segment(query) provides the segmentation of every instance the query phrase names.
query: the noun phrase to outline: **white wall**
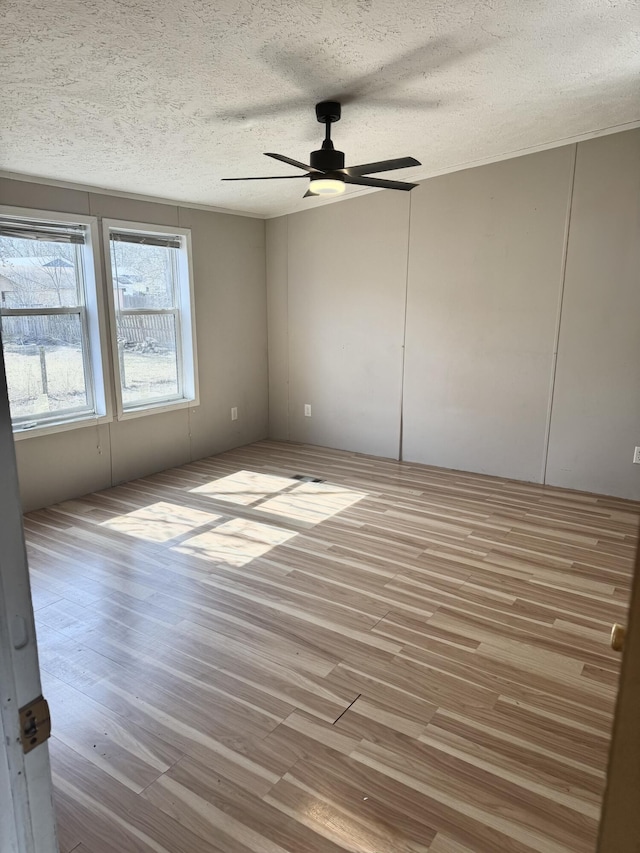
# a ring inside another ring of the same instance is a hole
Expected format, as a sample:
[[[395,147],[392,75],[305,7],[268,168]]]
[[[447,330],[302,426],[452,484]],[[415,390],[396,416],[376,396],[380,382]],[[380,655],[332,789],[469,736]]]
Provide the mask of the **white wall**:
[[[406,246],[409,204],[406,195],[377,193],[346,203],[322,207],[288,218],[288,266],[289,432],[294,440],[343,448],[380,456],[397,456],[399,447],[402,374],[402,351],[406,278]],[[312,418],[304,417],[304,404],[312,405]]]
[[[397,458],[402,422],[402,456],[408,460],[640,499],[640,466],[632,464],[633,447],[640,444],[640,233],[638,213],[640,194],[640,131],[635,130],[431,179],[407,196],[390,192],[368,195],[275,220],[267,230],[270,349],[270,435]],[[312,402],[312,419],[302,417],[303,402]],[[406,337],[402,329],[407,308]]]
[[[404,459],[430,464],[533,481],[541,479],[547,428],[547,414],[558,307],[558,296],[562,281],[562,259],[573,171],[574,147],[565,147],[424,181],[412,194],[412,206],[404,397]]]
[[[640,498],[640,466],[631,463],[635,445],[640,445],[640,130],[581,143],[578,147],[556,379],[547,471],[547,482],[583,490],[592,490],[631,497]]]
[[[268,328],[269,400],[269,434],[281,440],[289,440],[289,351],[288,326],[288,217],[279,217],[266,221],[266,270],[267,280],[271,283],[267,295]]]
[[[397,457],[399,449],[406,272],[406,251],[409,199],[400,194],[378,193],[362,198],[269,221],[267,263],[269,318],[270,430],[271,437],[326,445],[380,456]],[[304,416],[304,404],[311,404],[312,418]]]
[[[0,204],[129,220],[144,223],[183,226],[192,230],[197,347],[201,403],[196,407],[97,426],[89,426],[42,437],[28,437],[16,442],[21,492],[24,510],[41,507],[264,438],[268,430],[267,347],[264,226],[263,220],[224,214],[5,179],[0,179]],[[230,407],[238,406],[239,419],[233,423],[230,419]]]

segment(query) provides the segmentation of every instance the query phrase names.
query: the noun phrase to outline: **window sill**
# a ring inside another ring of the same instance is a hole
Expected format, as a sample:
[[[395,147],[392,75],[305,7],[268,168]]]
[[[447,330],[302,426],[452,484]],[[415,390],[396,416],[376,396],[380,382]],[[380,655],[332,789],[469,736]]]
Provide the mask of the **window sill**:
[[[14,429],[13,436],[15,441],[19,441],[31,438],[41,437],[61,432],[82,428],[99,425],[111,422],[114,419],[109,415],[87,415],[64,421],[44,423],[38,426],[26,429]]]
[[[193,408],[199,406],[199,398],[183,399],[175,401],[167,401],[154,404],[150,404],[136,408],[129,409],[119,412],[117,416],[118,421],[127,420],[143,416],[164,413],[182,409]]]
[[[31,438],[41,437],[61,432],[113,422],[114,418],[110,415],[87,415],[64,421],[44,423],[29,429],[14,429],[13,436],[15,441],[20,441]],[[118,414],[117,421],[128,420],[143,416],[165,413],[182,409],[199,407],[199,399],[195,398],[188,400],[180,400],[173,402],[163,402],[125,411]]]

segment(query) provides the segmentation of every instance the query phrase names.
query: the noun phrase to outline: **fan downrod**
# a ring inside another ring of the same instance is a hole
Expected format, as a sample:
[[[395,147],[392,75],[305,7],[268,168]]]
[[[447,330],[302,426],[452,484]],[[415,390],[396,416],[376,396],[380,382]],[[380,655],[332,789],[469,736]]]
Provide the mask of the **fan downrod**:
[[[318,123],[331,124],[340,120],[341,116],[341,105],[339,102],[329,101],[324,101],[317,104],[315,108]]]

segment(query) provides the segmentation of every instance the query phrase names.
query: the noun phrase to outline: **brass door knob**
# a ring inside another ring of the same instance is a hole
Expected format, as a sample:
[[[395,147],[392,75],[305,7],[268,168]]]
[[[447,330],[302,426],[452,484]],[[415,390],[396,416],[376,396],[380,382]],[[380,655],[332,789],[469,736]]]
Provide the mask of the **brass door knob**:
[[[613,625],[611,632],[611,646],[614,651],[622,651],[623,649],[626,632],[626,628],[617,623]]]

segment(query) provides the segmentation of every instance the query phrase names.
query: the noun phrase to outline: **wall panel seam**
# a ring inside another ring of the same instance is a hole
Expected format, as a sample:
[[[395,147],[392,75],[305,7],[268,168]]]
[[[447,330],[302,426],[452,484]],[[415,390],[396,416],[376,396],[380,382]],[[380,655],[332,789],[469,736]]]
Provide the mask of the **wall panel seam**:
[[[271,436],[272,415],[271,398],[271,392],[270,394],[272,373],[271,358],[271,344],[270,317],[269,266],[269,240],[267,232],[266,222],[265,221],[264,238],[264,264],[265,302],[266,337],[267,381],[267,439]]]
[[[561,265],[560,285],[558,299],[556,325],[552,358],[547,415],[543,451],[541,478],[540,483],[546,484],[547,471],[555,390],[559,346],[560,342],[568,253],[574,193],[578,148],[578,142],[573,147],[573,156],[571,180],[569,189]]]
[[[285,221],[286,225],[285,231],[286,249],[286,269],[285,292],[285,306],[286,314],[284,327],[286,335],[286,359],[285,382],[286,404],[286,440],[291,441],[291,412],[290,389],[290,344],[289,321],[290,312],[289,307],[290,254],[289,232],[290,218],[288,214]]]
[[[398,460],[402,461],[403,457],[404,403],[405,368],[406,362],[406,345],[408,310],[409,267],[410,259],[411,226],[412,208],[412,198],[409,192],[408,205],[407,236],[406,247],[406,261],[403,328],[402,343],[400,387],[399,435]]]

